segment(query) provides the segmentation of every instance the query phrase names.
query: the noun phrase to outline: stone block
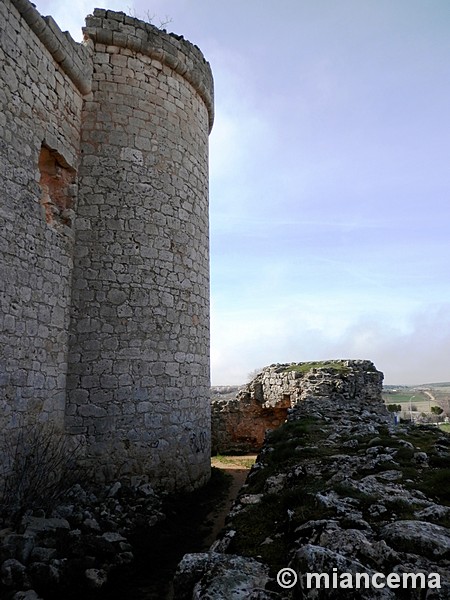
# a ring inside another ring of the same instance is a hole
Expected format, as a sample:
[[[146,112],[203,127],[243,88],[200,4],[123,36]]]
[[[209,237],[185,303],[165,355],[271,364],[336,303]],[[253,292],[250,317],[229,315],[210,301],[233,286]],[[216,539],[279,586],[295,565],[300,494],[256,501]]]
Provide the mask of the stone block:
[[[0,227],[0,249],[6,249],[12,261],[0,282],[21,295],[18,303],[7,290],[8,312],[3,315],[2,330],[8,334],[5,353],[9,361],[0,378],[16,414],[8,423],[12,432],[18,425],[17,414],[50,421],[63,419],[64,408],[70,433],[93,432],[92,446],[106,462],[109,450],[102,444],[108,428],[114,426],[119,439],[126,427],[147,435],[142,414],[153,412],[155,403],[192,398],[198,394],[196,378],[203,377],[204,407],[195,398],[187,408],[189,422],[201,419],[207,403],[208,341],[204,340],[201,360],[203,366],[187,380],[180,381],[182,367],[190,362],[189,347],[199,346],[199,332],[193,324],[188,303],[179,301],[184,289],[199,295],[191,303],[208,306],[207,171],[205,148],[209,130],[205,115],[212,114],[212,77],[201,53],[189,43],[115,11],[97,10],[87,20],[86,45],[78,45],[49,18],[43,20],[33,8],[34,25],[6,10],[8,21],[2,46],[0,98],[1,154],[7,156],[10,167],[1,174],[9,193],[2,201],[9,211]],[[166,481],[171,477],[159,466],[165,463],[179,469],[176,451],[162,440],[157,451],[144,466]],[[49,193],[52,175],[37,160],[42,153],[52,159],[59,178],[70,173],[64,193],[55,198]],[[190,209],[181,206],[185,183],[189,182]],[[106,407],[123,419],[122,425],[107,420]],[[190,235],[182,242],[175,238],[181,229],[180,218]],[[190,485],[191,472],[184,469],[177,481]],[[146,427],[160,427],[164,406],[158,414]],[[200,228],[203,251],[193,260]],[[159,431],[149,436],[152,443],[162,438]],[[147,401],[153,403],[149,411],[139,412]],[[20,13],[27,2],[15,3]],[[134,417],[135,427],[128,427],[128,419]],[[156,168],[169,162],[171,170]],[[210,467],[205,453],[204,472]],[[76,246],[72,225],[76,221]],[[190,128],[179,126],[189,120]],[[10,198],[22,199],[13,205]],[[124,451],[119,443],[115,451]]]

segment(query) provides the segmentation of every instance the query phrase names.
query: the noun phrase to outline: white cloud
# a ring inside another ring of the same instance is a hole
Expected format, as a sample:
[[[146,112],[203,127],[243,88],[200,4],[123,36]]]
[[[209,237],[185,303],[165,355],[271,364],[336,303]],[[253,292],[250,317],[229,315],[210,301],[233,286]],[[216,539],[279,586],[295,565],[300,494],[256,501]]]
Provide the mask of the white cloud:
[[[215,385],[239,384],[247,381],[247,375],[255,369],[276,362],[283,362],[351,358],[372,360],[385,375],[385,382],[393,384],[415,384],[450,380],[450,364],[448,358],[450,351],[450,305],[424,307],[419,311],[413,312],[397,324],[395,317],[380,313],[354,315],[345,314],[328,305],[312,303],[296,313],[278,308],[267,312],[260,310],[222,314],[212,320],[212,380]]]
[[[343,3],[285,1],[274,10],[272,2],[260,0],[256,13],[250,3],[177,0],[154,0],[150,13],[173,18],[170,28],[198,45],[212,65],[216,91],[216,121],[210,140],[210,177],[213,305],[212,346],[213,380],[222,383],[241,383],[252,369],[272,362],[346,357],[371,358],[393,383],[448,379],[450,306],[435,304],[449,295],[448,240],[449,142],[447,109],[450,91],[444,59],[449,49],[447,2],[440,0],[434,13],[419,2],[367,3],[350,0]],[[93,11],[95,0],[73,0],[69,5],[58,0],[36,0],[39,12],[51,15],[79,41],[85,15]],[[104,0],[107,8],[145,15],[148,7],[143,0]]]

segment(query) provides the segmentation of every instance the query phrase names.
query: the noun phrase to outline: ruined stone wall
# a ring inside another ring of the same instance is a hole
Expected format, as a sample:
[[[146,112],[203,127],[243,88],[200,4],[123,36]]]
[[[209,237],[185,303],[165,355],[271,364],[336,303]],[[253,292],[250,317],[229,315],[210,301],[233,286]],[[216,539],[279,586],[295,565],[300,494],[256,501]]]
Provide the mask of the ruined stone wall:
[[[208,230],[208,136],[212,120],[212,81],[209,66],[195,46],[121,13],[96,9],[84,32],[94,44],[92,95],[84,102],[82,155],[75,255],[67,422],[70,432],[86,436],[91,454],[110,458],[112,468],[125,473],[140,469],[165,481],[168,486],[184,487],[209,478],[210,433],[209,414],[209,289]]]
[[[225,395],[212,393],[211,405],[212,454],[232,453],[247,453],[259,451],[264,441],[267,429],[276,429],[284,422],[291,404],[283,399],[272,406],[264,406],[259,397],[250,391],[247,385],[243,390]]]
[[[302,363],[274,364],[266,368],[233,397],[212,396],[212,444],[213,452],[252,452],[261,448],[267,429],[276,429],[285,421],[288,414],[307,403],[313,414],[315,405],[320,410],[326,403],[338,406],[338,402],[345,401],[346,405],[353,403],[359,406],[365,403],[384,409],[381,397],[383,375],[374,366],[372,362],[364,360],[336,360],[317,363]]]
[[[255,383],[273,379],[275,388],[289,369],[301,374],[295,378],[301,388],[300,399],[289,413],[286,423],[268,436],[226,520],[226,525],[207,553],[185,554],[174,578],[174,595],[181,600],[239,597],[245,588],[245,597],[268,600],[321,599],[395,600],[448,599],[450,595],[450,498],[449,494],[450,436],[436,427],[415,425],[409,422],[395,424],[381,397],[382,374],[369,361],[328,361],[328,366],[317,365],[307,371],[308,364],[276,365],[263,371]],[[288,591],[277,576],[281,564],[296,574]],[[307,575],[320,572],[320,582],[313,583]]]
[[[89,57],[87,50],[60,32],[51,18],[43,19],[29,2],[4,0],[0,5],[0,322],[0,430],[8,435],[22,424],[35,421],[50,421],[62,427],[64,415],[67,360],[69,308],[73,242],[73,210],[76,205],[76,175],[78,163],[82,101],[81,82],[85,74],[83,65]],[[60,66],[65,61],[66,71]]]
[[[213,86],[211,70],[197,46],[122,13],[97,9],[88,17],[84,45],[77,44],[48,17],[42,17],[28,0],[7,0],[0,5],[1,199],[1,297],[0,396],[3,432],[19,427],[23,421],[53,421],[84,442],[86,457],[95,463],[97,475],[107,478],[144,472],[166,488],[193,487],[207,480],[210,471],[208,170],[208,137],[213,118]]]
[[[274,406],[283,400],[290,402],[291,408],[308,400],[316,400],[321,403],[324,399],[343,399],[361,404],[363,402],[379,403],[381,397],[383,374],[377,370],[372,362],[367,360],[332,360],[328,361],[282,364],[272,365],[264,370],[250,385],[254,395],[259,398],[264,406]]]

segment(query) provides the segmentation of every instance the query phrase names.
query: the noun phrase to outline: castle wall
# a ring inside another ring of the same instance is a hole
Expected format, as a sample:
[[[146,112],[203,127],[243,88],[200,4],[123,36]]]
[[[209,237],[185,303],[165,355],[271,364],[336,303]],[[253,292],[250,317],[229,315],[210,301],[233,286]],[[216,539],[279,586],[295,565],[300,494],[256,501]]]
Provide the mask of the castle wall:
[[[250,453],[259,451],[263,444],[267,430],[277,429],[286,419],[291,403],[290,399],[286,399],[282,396],[264,407],[259,397],[253,393],[246,387],[231,398],[231,394],[225,397],[215,394],[211,399],[211,440],[212,454]]]
[[[121,13],[97,9],[87,19],[84,44],[77,44],[48,17],[42,17],[28,0],[4,0],[0,5],[0,304],[0,430],[7,435],[27,424],[50,422],[84,443],[85,455],[99,477],[106,478],[144,473],[165,488],[196,487],[208,479],[210,471],[208,168],[208,137],[213,118],[213,82],[210,68],[198,48],[181,38]]]
[[[3,0],[0,4],[0,328],[0,431],[8,436],[22,424],[39,421],[63,426],[67,362],[69,309],[73,240],[73,209],[76,203],[76,176],[78,161],[82,100],[81,83],[86,73],[87,51],[61,32],[51,18],[42,18],[29,2],[21,0]],[[60,65],[65,62],[65,71]]]
[[[74,265],[67,421],[68,431],[87,439],[89,455],[103,464],[103,475],[143,472],[170,488],[191,487],[208,480],[210,468],[209,375],[208,140],[212,119],[212,79],[209,65],[194,45],[122,13],[96,9],[83,32],[94,43],[92,92],[84,104]]]

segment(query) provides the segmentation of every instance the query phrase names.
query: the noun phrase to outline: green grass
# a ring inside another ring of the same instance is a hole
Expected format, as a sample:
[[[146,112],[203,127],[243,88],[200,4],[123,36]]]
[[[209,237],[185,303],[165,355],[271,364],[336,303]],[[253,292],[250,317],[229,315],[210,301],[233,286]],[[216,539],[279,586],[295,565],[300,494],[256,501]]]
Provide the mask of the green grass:
[[[446,433],[449,433],[450,435],[450,423],[443,423],[439,425],[439,428]]]
[[[313,417],[307,417],[293,421],[288,421],[275,430],[271,431],[268,435],[268,440],[270,444],[275,444],[282,442],[296,440],[298,443],[306,437],[316,439],[316,434],[324,432],[320,430],[323,423],[323,420]]]
[[[321,519],[333,516],[333,511],[317,505],[314,499],[314,495],[322,486],[315,480],[304,481],[302,486],[275,494],[266,494],[260,503],[249,506],[233,519],[233,529],[236,533],[229,551],[235,553],[260,559],[270,566],[270,572],[273,577],[280,568],[289,563],[288,552],[295,537],[295,529],[309,520]],[[268,538],[273,541],[267,543]]]
[[[413,394],[409,392],[405,393],[406,392],[385,393],[385,391],[382,395],[383,400],[388,404],[405,403],[409,403],[411,398],[411,404],[414,405],[418,403],[430,401],[429,397],[421,392],[417,392]]]
[[[255,457],[242,455],[243,456],[229,456],[218,454],[213,456],[214,460],[221,465],[232,465],[237,468],[250,469],[255,462]]]
[[[407,488],[420,490],[429,498],[439,503],[450,505],[450,489],[448,485],[450,478],[450,472],[448,455],[442,455],[436,446],[437,441],[442,444],[437,428],[430,426],[416,426],[411,428],[407,434],[402,433],[401,439],[411,443],[414,447],[413,449],[403,446],[398,438],[391,436],[387,430],[380,428],[379,435],[380,440],[378,445],[396,449],[394,459],[396,466],[389,462],[385,464],[378,464],[373,472],[374,473],[395,468],[403,474],[403,483]],[[427,453],[429,466],[425,468],[418,467],[414,461],[414,454],[419,451]],[[360,449],[365,448],[370,436],[358,439]],[[365,472],[360,475],[372,474],[372,472]],[[447,522],[441,523],[447,526]]]
[[[288,562],[286,542],[283,535],[285,510],[283,496],[267,495],[259,504],[250,506],[233,520],[233,528],[237,532],[230,549],[232,553],[242,554],[246,556],[259,557],[265,562],[272,566],[275,571]],[[269,537],[275,542],[268,544],[262,543]]]
[[[325,446],[320,442],[328,438],[329,432],[323,427],[323,421],[313,417],[308,417],[297,421],[289,421],[268,434],[267,441],[272,450],[264,454],[263,458],[264,468],[253,473],[251,477],[247,482],[249,487],[246,492],[254,494],[262,492],[267,478],[300,463],[305,454],[319,458],[324,461],[334,451],[332,447]]]
[[[285,369],[285,372],[298,372],[304,374],[308,372],[313,369],[328,369],[336,371],[343,373],[348,373],[351,369],[341,361],[336,361],[330,360],[328,361],[317,361],[300,363],[291,365]]]
[[[336,507],[326,507],[317,500],[317,493],[334,491],[342,498],[350,498],[367,522],[375,527],[382,525],[389,519],[416,519],[415,515],[422,505],[399,494],[380,498],[382,503],[388,511],[377,513],[372,507],[380,501],[378,492],[365,492],[363,488],[359,489],[358,480],[370,475],[395,470],[402,474],[398,481],[404,488],[423,492],[427,498],[440,504],[450,506],[450,490],[448,484],[450,477],[449,458],[445,448],[450,449],[450,444],[436,426],[415,426],[394,434],[385,426],[377,426],[377,432],[356,436],[350,432],[342,435],[340,439],[342,444],[353,439],[359,443],[354,447],[342,446],[338,443],[329,445],[326,440],[333,431],[333,423],[314,417],[307,417],[296,421],[289,421],[268,435],[265,450],[259,458],[260,468],[254,471],[247,481],[246,494],[265,493],[260,503],[245,506],[232,520],[231,527],[237,532],[228,551],[262,560],[269,565],[272,576],[289,561],[289,552],[296,540],[296,529],[309,521],[332,518],[336,516]],[[354,481],[329,482],[338,467],[335,455],[360,455],[364,457],[368,449],[374,446],[382,446],[393,456],[393,461],[377,462],[370,470],[363,467],[358,472],[351,475]],[[285,478],[280,490],[273,493],[267,493],[266,479],[283,473]],[[426,452],[428,457],[427,467],[417,463],[414,455],[419,451]],[[429,520],[448,528],[450,521],[447,517],[439,518]],[[310,469],[301,469],[304,458]],[[346,526],[354,528],[354,522],[350,518]],[[411,442],[413,448],[405,446],[404,441]]]

